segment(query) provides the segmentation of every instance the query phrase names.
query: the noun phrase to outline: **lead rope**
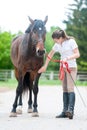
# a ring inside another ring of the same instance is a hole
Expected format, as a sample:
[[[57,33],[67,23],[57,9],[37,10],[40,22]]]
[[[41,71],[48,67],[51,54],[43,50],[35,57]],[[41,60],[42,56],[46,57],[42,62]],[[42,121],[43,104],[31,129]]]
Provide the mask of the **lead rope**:
[[[59,79],[62,80],[64,79],[64,69],[63,65],[65,65],[66,69],[68,72],[69,73],[71,73],[71,70],[70,70],[67,62],[63,62],[62,60],[57,60],[51,59],[47,54],[47,58],[52,61],[54,62],[58,62],[62,65],[60,65],[59,74]]]
[[[86,105],[79,91],[78,87],[77,87],[75,82],[72,77],[71,72],[71,70],[70,70],[67,62],[64,62],[60,60],[56,60],[52,59],[46,54],[47,58],[52,61],[54,62],[58,62],[61,63],[59,71],[59,79],[62,80],[64,79],[64,71],[63,64],[64,64],[68,73],[69,73],[72,80],[77,90],[82,101],[85,107],[86,107]]]

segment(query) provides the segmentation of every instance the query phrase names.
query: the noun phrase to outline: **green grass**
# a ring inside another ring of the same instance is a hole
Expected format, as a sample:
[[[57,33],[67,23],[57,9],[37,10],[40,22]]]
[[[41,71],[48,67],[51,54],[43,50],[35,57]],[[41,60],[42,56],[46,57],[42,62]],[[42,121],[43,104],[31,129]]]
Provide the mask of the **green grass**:
[[[16,88],[17,87],[17,83],[16,79],[10,79],[7,81],[0,81],[0,87],[7,87],[11,89]],[[41,86],[46,85],[52,86],[55,85],[59,86],[57,85],[61,85],[61,81],[59,80],[44,80],[40,79],[39,82],[40,87]],[[83,81],[77,81],[76,84],[76,86],[87,86],[87,81],[81,82]]]
[[[7,87],[11,89],[16,88],[17,87],[17,83],[16,79],[10,79],[6,81],[0,81],[0,87]]]
[[[51,85],[49,86],[57,85],[61,85],[61,81],[59,80],[40,80],[39,83],[41,85]],[[87,86],[87,81],[76,81],[75,85],[78,86]]]

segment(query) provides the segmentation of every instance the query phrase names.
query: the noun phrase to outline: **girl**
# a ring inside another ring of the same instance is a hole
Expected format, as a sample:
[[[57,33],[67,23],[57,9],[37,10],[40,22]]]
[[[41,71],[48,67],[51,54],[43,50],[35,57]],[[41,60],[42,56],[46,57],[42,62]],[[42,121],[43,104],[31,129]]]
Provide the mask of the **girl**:
[[[63,110],[61,114],[56,116],[56,118],[63,118],[68,117],[69,119],[73,119],[74,111],[75,99],[74,84],[71,78],[72,75],[73,80],[76,80],[77,71],[77,67],[76,58],[79,58],[80,56],[79,49],[78,51],[78,46],[76,42],[73,37],[68,36],[65,32],[64,30],[57,30],[53,32],[52,36],[53,40],[55,43],[48,55],[47,59],[46,57],[46,61],[44,65],[44,66],[39,69],[38,73],[41,73],[46,71],[48,65],[51,58],[53,57],[54,53],[59,52],[61,57],[60,59],[64,62],[67,62],[69,67],[71,71],[71,77],[70,75],[67,71],[65,66],[63,66],[64,68],[64,79],[62,80],[63,94]],[[49,59],[48,57],[50,57],[50,59]]]

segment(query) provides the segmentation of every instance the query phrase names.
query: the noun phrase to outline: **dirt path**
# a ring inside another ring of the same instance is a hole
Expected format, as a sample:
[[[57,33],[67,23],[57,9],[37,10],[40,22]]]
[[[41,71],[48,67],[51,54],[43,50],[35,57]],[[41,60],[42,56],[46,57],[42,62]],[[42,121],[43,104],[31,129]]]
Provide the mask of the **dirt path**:
[[[76,99],[75,112],[74,119],[72,120],[67,119],[69,118],[63,119],[57,119],[54,117],[62,111],[62,89],[59,85],[59,87],[55,86],[51,87],[45,86],[42,87],[39,87],[38,100],[38,105],[39,117],[31,117],[31,114],[28,114],[27,111],[27,97],[26,95],[23,99],[23,114],[18,116],[19,117],[14,118],[10,118],[9,115],[11,110],[15,95],[15,90],[4,90],[0,88],[0,130],[87,130],[87,107],[84,107],[82,100],[81,100],[79,95],[77,91],[78,90],[75,90],[76,94]],[[79,87],[79,90],[87,106],[87,89],[84,87]]]
[[[10,90],[10,88],[6,87],[0,87],[0,93],[3,92],[11,91]]]

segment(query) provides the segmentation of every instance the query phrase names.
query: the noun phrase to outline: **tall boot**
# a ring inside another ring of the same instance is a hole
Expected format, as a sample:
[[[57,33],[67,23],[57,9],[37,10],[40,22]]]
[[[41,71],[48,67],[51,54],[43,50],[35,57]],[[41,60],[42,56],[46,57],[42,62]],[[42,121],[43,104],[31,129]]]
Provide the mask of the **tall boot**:
[[[56,116],[56,118],[66,118],[68,116],[65,114],[68,109],[68,92],[64,92],[63,95],[63,110],[61,114]]]
[[[66,115],[67,115],[69,119],[73,119],[74,112],[75,100],[75,93],[74,92],[70,92],[69,95],[69,104],[68,111],[66,111]]]

